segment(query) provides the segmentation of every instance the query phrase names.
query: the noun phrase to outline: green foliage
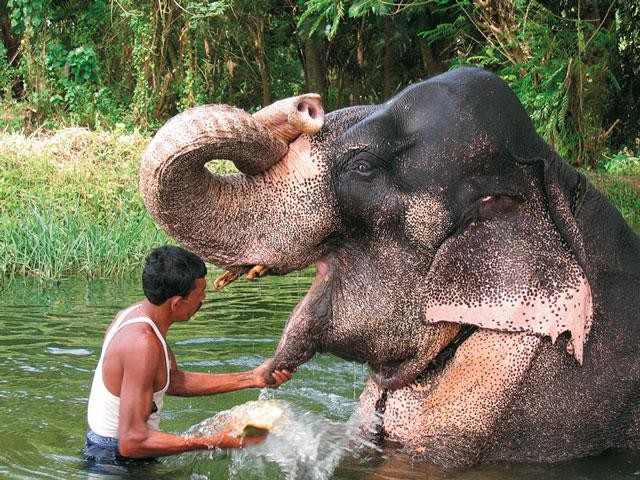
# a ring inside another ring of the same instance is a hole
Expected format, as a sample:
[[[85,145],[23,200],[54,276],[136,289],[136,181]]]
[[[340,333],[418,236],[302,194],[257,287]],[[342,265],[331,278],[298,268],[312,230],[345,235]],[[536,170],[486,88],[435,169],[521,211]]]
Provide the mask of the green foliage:
[[[46,46],[45,66],[47,74],[51,78],[62,78],[65,74],[64,70],[69,53],[64,45],[59,42],[52,42]]]
[[[457,2],[450,3],[448,11],[453,21],[438,25],[433,30],[424,32],[425,38],[432,42],[449,36],[456,40],[450,65],[454,67],[470,64],[493,70],[510,83],[531,116],[538,131],[562,156],[578,165],[587,164],[595,167],[605,147],[606,131],[611,126],[606,123],[607,111],[602,107],[618,95],[618,83],[609,66],[613,60],[616,38],[611,30],[602,28],[602,24],[583,20],[580,10],[571,8],[554,13],[535,1],[518,1],[513,3],[513,10],[506,9],[489,17],[484,8],[470,2]]]
[[[589,179],[611,202],[620,212],[628,223],[635,231],[640,233],[640,180],[637,176],[633,177],[587,172]],[[635,171],[638,172],[638,165],[636,161]]]
[[[640,4],[636,2],[619,2],[615,11],[615,27],[614,31],[617,36],[617,43],[619,59],[616,63],[612,65],[612,70],[619,79],[620,90],[615,103],[610,110],[609,116],[612,120],[621,122],[612,133],[612,146],[620,148],[629,145],[629,140],[640,137]]]
[[[229,9],[233,2],[225,0],[211,1],[189,0],[181,4],[193,21],[213,19],[222,15]]]
[[[640,21],[640,4],[636,2],[622,2],[615,13],[615,25],[618,35],[618,49],[621,54],[629,63],[629,67],[636,75],[640,74],[640,30],[637,25]]]
[[[370,14],[375,15],[387,15],[391,13],[391,5],[387,2],[383,2],[379,0],[355,0],[349,8],[349,16],[353,18],[363,17]]]
[[[605,154],[601,163],[602,170],[609,173],[617,175],[632,176],[640,177],[640,156],[634,154],[627,150],[613,154]]]
[[[326,25],[325,30],[326,35],[330,39],[334,38],[339,26],[345,15],[345,2],[340,0],[309,0],[306,2],[306,8],[299,20],[299,25],[302,25],[309,20],[312,24],[310,29],[310,33],[314,33],[323,23]]]
[[[67,54],[67,63],[70,68],[69,78],[75,83],[84,83],[98,80],[99,76],[99,69],[98,60],[95,52],[92,47],[82,46],[74,49]]]
[[[449,20],[437,24],[432,29],[420,32],[419,35],[425,39],[430,44],[434,44],[440,41],[448,41],[462,34],[469,26],[468,18],[462,14],[458,14]],[[493,57],[491,56],[486,60],[489,60]],[[491,60],[489,63],[493,63]]]
[[[132,63],[135,86],[132,101],[132,113],[134,122],[144,128],[148,127],[151,121],[153,91],[147,80],[147,69],[153,65],[152,52],[152,46],[154,39],[153,27],[147,20],[149,13],[146,9],[135,10],[135,1],[123,3],[125,9],[124,16],[127,20],[133,36],[132,41]]]
[[[10,87],[12,82],[12,74],[11,69],[8,62],[7,55],[7,50],[1,42],[0,44],[0,98],[10,97],[11,95]]]
[[[22,34],[30,28],[37,30],[41,28],[46,23],[46,12],[49,5],[49,0],[7,0],[7,6],[12,11],[11,20],[11,25],[14,30]]]
[[[625,219],[636,232],[640,232],[640,195],[638,191],[638,185],[634,186],[626,181],[619,180],[612,183],[605,191],[609,199],[618,209]]]

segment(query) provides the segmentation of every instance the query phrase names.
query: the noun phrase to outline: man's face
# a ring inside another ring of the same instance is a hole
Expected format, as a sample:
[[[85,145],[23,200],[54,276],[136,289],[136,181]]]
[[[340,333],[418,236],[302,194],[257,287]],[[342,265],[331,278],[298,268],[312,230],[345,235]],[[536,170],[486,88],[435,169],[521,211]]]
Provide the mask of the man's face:
[[[205,278],[199,278],[195,280],[195,288],[185,297],[181,297],[178,310],[176,313],[178,317],[178,321],[187,321],[199,310],[206,295],[205,293],[206,283]]]

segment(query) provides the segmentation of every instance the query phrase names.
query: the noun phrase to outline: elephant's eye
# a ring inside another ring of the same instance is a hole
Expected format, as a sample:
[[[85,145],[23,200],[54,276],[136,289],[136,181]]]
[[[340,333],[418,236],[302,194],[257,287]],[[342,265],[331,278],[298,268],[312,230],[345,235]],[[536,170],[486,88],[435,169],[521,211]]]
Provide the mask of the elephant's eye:
[[[355,161],[357,162],[354,165],[353,170],[354,170],[361,174],[367,174],[371,172],[371,164],[365,160],[360,160]]]

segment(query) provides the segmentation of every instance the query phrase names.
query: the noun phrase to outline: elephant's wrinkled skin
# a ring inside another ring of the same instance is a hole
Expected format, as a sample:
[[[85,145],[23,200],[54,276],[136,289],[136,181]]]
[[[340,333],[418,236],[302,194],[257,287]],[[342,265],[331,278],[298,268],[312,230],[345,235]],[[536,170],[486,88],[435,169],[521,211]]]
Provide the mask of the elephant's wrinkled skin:
[[[159,131],[144,155],[140,184],[147,207],[158,223],[180,242],[214,263],[240,274],[259,264],[280,275],[316,263],[318,272],[311,289],[290,316],[276,353],[273,368],[295,368],[319,351],[370,364],[372,376],[357,408],[369,413],[385,388],[388,395],[383,421],[385,435],[432,462],[451,467],[493,460],[554,461],[599,453],[610,447],[637,448],[640,440],[640,364],[638,316],[640,311],[640,241],[609,202],[540,138],[513,92],[492,73],[466,67],[413,85],[382,105],[347,108],[328,114],[321,129],[323,113],[316,95],[282,101],[252,115],[227,106],[200,107],[175,117]],[[426,368],[466,324],[479,326],[444,366]],[[242,173],[218,178],[202,166],[211,158],[231,158]]]

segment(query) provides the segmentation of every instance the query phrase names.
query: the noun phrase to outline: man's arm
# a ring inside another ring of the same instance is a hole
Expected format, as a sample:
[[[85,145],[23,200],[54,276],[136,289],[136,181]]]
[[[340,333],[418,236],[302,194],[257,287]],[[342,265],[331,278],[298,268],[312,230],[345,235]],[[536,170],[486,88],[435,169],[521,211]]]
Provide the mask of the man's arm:
[[[239,448],[243,446],[243,439],[225,432],[205,437],[186,437],[165,433],[149,428],[146,423],[152,408],[153,385],[158,365],[164,364],[164,357],[161,346],[153,333],[136,337],[123,355],[123,376],[120,394],[119,421],[119,451],[122,456],[134,458],[147,458],[179,453],[192,450],[200,450],[218,447],[223,448]]]
[[[261,365],[253,370],[238,373],[224,374],[214,374],[187,372],[178,370],[174,355],[170,350],[171,363],[172,367],[169,387],[166,394],[177,396],[186,396],[209,395],[234,391],[247,388],[276,388],[292,378],[292,373],[286,370],[275,371],[272,375],[274,383],[270,384],[265,383],[264,375],[271,360],[267,360]]]

